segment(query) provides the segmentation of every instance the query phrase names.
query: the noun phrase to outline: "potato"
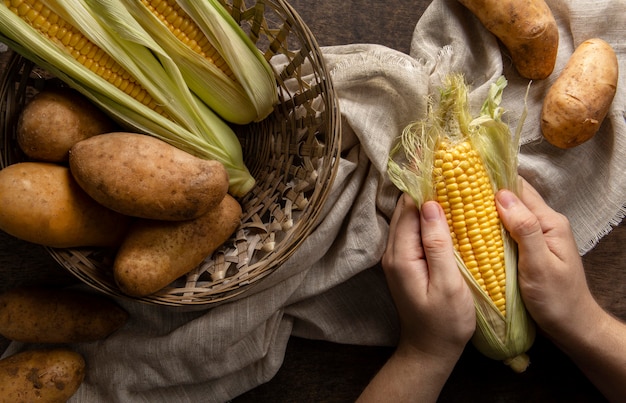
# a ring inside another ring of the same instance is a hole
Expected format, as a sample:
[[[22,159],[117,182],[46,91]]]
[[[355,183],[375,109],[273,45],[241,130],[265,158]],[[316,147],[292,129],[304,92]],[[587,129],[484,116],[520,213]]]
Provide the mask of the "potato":
[[[12,289],[0,294],[0,334],[10,340],[28,343],[73,343],[90,342],[106,338],[125,324],[128,318],[128,313],[113,301],[103,295],[89,293],[75,289],[48,288],[31,286]]]
[[[550,9],[544,0],[530,0],[521,2],[514,0],[458,0],[479,19],[482,24],[502,42],[509,52],[514,65],[521,76],[530,79],[543,79],[548,77],[552,72],[555,66],[559,41],[559,35],[557,23]]]
[[[591,139],[597,132],[607,114],[616,93],[618,78],[618,63],[616,55],[612,47],[602,39],[594,38],[582,42],[572,54],[565,67],[547,93],[543,103],[541,115],[541,128],[544,138],[554,146],[565,149],[577,146]]]
[[[20,239],[47,246],[60,248],[84,246],[114,246],[119,244],[126,230],[130,219],[100,205],[93,200],[76,184],[67,167],[45,162],[23,162],[8,166],[0,171],[0,229]]]
[[[117,253],[114,264],[114,274],[115,280],[122,291],[130,296],[147,296],[160,290],[181,276],[192,270],[229,238],[240,224],[241,206],[232,196],[226,195],[218,206],[202,216],[193,220],[172,222],[151,220],[139,220],[135,222]]]
[[[76,142],[98,134],[114,131],[116,124],[85,97],[75,90],[65,87],[60,87],[43,91],[34,96],[32,100],[26,105],[20,114],[17,126],[17,142],[26,155],[35,160],[54,162],[63,162],[67,161],[70,149]]]
[[[219,204],[228,190],[229,185],[228,174],[224,166],[218,161],[201,159],[153,137],[141,134],[117,132],[100,135],[77,143],[70,151],[70,169],[77,181],[85,191],[100,203],[123,214],[149,219],[162,220],[185,220],[199,217]]]
[[[65,402],[78,390],[85,376],[85,362],[81,354],[65,349],[54,349],[50,350],[31,350],[18,353],[0,360],[0,403],[26,403],[37,402],[56,403]]]

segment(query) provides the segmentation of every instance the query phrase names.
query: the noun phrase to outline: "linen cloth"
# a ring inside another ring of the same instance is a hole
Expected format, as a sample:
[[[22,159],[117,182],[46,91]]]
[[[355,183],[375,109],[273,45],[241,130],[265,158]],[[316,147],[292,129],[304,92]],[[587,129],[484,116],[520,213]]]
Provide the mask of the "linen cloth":
[[[454,0],[434,0],[416,25],[409,55],[379,45],[359,44],[322,48],[339,100],[343,126],[342,156],[338,174],[316,229],[289,260],[244,297],[201,312],[187,312],[119,300],[132,316],[126,326],[105,340],[70,346],[84,355],[88,364],[86,379],[71,402],[224,402],[272,378],[282,363],[289,335],[363,345],[394,345],[399,323],[378,263],[384,250],[389,220],[399,193],[390,183],[385,173],[389,149],[406,124],[424,115],[427,95],[436,90],[440,77],[450,70],[463,72],[473,89],[470,96],[475,109],[482,103],[490,83],[503,73],[509,81],[502,104],[512,128],[516,128],[523,108],[528,81],[519,77],[498,42],[464,7]],[[528,102],[528,116],[523,127],[519,172],[535,186],[552,206],[570,219],[582,255],[623,218],[626,201],[626,87],[622,73],[615,99],[600,132],[590,141],[572,150],[559,150],[542,141],[538,122],[543,97],[577,45],[586,38],[601,37],[615,47],[621,71],[626,73],[626,8],[623,0],[547,0],[560,26],[560,43],[556,70],[547,80],[532,82]],[[13,342],[5,355],[30,347]]]

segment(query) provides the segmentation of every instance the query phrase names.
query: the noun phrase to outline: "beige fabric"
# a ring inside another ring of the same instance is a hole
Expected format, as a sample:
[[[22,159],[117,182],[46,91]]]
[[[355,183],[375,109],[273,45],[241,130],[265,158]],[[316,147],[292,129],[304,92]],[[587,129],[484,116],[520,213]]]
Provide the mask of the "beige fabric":
[[[390,345],[396,341],[397,320],[381,271],[376,266],[384,249],[388,222],[398,194],[385,177],[386,158],[393,140],[409,121],[421,117],[425,109],[425,96],[436,87],[439,76],[449,70],[462,70],[474,88],[472,96],[475,106],[483,100],[488,85],[503,72],[510,79],[503,104],[514,127],[522,110],[527,81],[519,78],[499,49],[497,41],[455,0],[435,0],[416,26],[410,56],[377,45],[357,44],[323,49],[336,86],[343,118],[344,138],[340,170],[319,225],[294,256],[244,298],[201,312],[185,312],[120,301],[132,313],[130,323],[105,341],[71,346],[85,355],[89,366],[86,380],[71,402],[223,402],[270,379],[281,365],[287,341],[291,334],[345,343]],[[545,195],[551,204],[570,218],[582,254],[624,216],[626,171],[625,73],[620,79],[617,97],[601,133],[587,144],[563,153],[542,142],[538,125],[541,98],[577,44],[588,37],[599,36],[611,43],[618,53],[621,71],[626,73],[626,17],[624,0],[547,0],[560,24],[561,42],[557,70],[547,81],[532,83],[528,117],[524,127],[519,170]],[[13,343],[7,355],[24,347]]]

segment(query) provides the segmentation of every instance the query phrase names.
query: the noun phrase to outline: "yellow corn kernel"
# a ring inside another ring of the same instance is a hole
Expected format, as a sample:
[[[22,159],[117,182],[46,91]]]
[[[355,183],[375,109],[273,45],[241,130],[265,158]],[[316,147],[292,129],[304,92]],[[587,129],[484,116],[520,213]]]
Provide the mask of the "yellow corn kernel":
[[[141,0],[144,6],[150,10],[181,42],[216,66],[230,78],[236,80],[235,76],[225,61],[219,53],[211,44],[205,35],[197,25],[183,9],[182,10],[175,0]]]
[[[434,170],[433,178],[435,186],[437,199],[445,211],[452,236],[454,246],[477,282],[492,300],[502,314],[506,315],[505,298],[505,276],[504,251],[500,223],[495,206],[494,194],[490,180],[480,157],[467,140],[454,144],[442,141],[435,152],[434,165],[442,170]]]
[[[42,34],[58,45],[62,47],[75,59],[84,66],[138,101],[159,113],[164,115],[164,112],[144,88],[143,88],[116,62],[107,54],[93,43],[78,30],[51,10],[38,0],[5,0],[5,6]]]

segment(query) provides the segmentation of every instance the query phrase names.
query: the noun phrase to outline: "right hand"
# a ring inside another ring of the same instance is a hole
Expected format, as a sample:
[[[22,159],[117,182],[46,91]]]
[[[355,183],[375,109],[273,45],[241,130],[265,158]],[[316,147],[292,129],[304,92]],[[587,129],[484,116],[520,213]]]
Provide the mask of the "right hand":
[[[604,315],[597,315],[601,309],[593,297],[588,287],[582,262],[568,219],[548,206],[537,191],[527,182],[522,179],[522,189],[520,199],[510,190],[500,190],[495,197],[500,219],[518,245],[519,256],[518,265],[518,282],[523,300],[530,314],[540,328],[557,344],[565,343],[568,337],[576,337],[590,327],[598,324],[593,322]]]

